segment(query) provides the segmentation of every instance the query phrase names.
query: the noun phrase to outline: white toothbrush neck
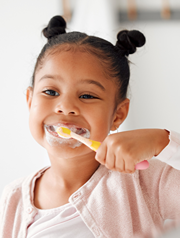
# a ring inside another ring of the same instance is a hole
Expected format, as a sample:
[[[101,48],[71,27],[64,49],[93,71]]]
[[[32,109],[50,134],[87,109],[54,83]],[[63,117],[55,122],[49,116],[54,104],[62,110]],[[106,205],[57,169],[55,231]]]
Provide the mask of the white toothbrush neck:
[[[91,148],[90,145],[91,147],[92,142],[88,139],[81,136],[73,132],[71,132],[71,137],[78,140],[79,141]]]

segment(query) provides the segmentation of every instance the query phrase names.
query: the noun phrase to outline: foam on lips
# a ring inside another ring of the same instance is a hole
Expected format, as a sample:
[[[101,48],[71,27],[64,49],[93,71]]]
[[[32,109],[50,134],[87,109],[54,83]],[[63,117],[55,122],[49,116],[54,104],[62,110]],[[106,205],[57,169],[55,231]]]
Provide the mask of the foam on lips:
[[[82,143],[72,138],[66,138],[60,137],[56,131],[58,127],[62,126],[67,128],[71,130],[73,132],[79,135],[80,135],[85,138],[90,138],[90,132],[89,130],[85,128],[81,128],[74,125],[66,125],[59,123],[56,125],[44,125],[44,126],[46,137],[47,140],[50,145],[53,146],[67,145],[72,148],[78,147],[83,144]]]

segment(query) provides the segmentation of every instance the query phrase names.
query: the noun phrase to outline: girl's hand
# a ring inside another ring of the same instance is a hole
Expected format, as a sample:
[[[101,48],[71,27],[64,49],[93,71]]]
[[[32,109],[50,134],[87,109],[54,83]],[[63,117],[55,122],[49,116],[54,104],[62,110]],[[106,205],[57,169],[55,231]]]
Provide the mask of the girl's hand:
[[[131,173],[135,172],[135,165],[140,162],[144,160],[148,160],[157,155],[168,145],[169,141],[169,135],[168,131],[160,129],[141,129],[137,130],[129,131],[112,134],[106,137],[97,151],[95,158],[98,162],[106,166],[108,169],[125,173]]]

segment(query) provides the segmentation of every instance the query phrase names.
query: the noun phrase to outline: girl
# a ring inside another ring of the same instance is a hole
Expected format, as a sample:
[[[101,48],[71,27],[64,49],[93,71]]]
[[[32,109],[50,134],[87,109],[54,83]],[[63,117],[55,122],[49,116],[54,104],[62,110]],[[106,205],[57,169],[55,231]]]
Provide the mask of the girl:
[[[168,218],[177,222],[180,214],[180,204],[179,200],[180,192],[179,184],[180,176],[180,171],[172,167],[180,169],[176,163],[180,157],[180,134],[160,129],[144,129],[118,133],[108,135],[110,131],[116,130],[127,117],[129,106],[129,100],[126,95],[129,79],[128,55],[136,52],[136,48],[145,45],[145,36],[138,31],[129,31],[125,30],[118,33],[117,42],[115,46],[103,39],[78,32],[65,33],[66,23],[61,16],[55,16],[50,21],[48,25],[43,31],[44,36],[48,39],[37,60],[32,79],[32,85],[28,87],[26,97],[29,110],[29,123],[31,132],[35,140],[47,150],[51,163],[51,167],[46,167],[27,177],[19,179],[6,186],[1,199],[0,224],[0,238],[17,238],[64,237],[68,238],[85,237],[109,238],[156,237],[163,229],[163,221]],[[55,129],[60,126],[64,126],[83,136],[103,142],[96,153],[74,139],[64,139],[59,137]],[[149,160],[150,166],[145,170],[135,170],[135,164],[146,159]],[[150,160],[155,155],[156,159]]]

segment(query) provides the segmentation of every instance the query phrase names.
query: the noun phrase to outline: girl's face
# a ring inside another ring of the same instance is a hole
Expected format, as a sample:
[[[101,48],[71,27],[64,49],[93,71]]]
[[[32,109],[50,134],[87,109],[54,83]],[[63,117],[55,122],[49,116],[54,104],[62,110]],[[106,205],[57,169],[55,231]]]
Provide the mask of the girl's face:
[[[115,102],[116,86],[113,80],[105,78],[103,69],[100,63],[96,57],[88,53],[77,51],[63,51],[48,56],[40,69],[36,72],[34,90],[30,86],[27,90],[27,100],[30,112],[29,117],[29,123],[31,132],[35,140],[41,145],[47,149],[48,153],[54,156],[61,156],[64,158],[68,158],[87,154],[92,152],[89,148],[73,139],[60,139],[55,131],[56,127],[61,126],[67,127],[84,136],[94,140],[102,142],[108,134],[111,129],[115,129],[114,123],[115,115],[113,114]]]

